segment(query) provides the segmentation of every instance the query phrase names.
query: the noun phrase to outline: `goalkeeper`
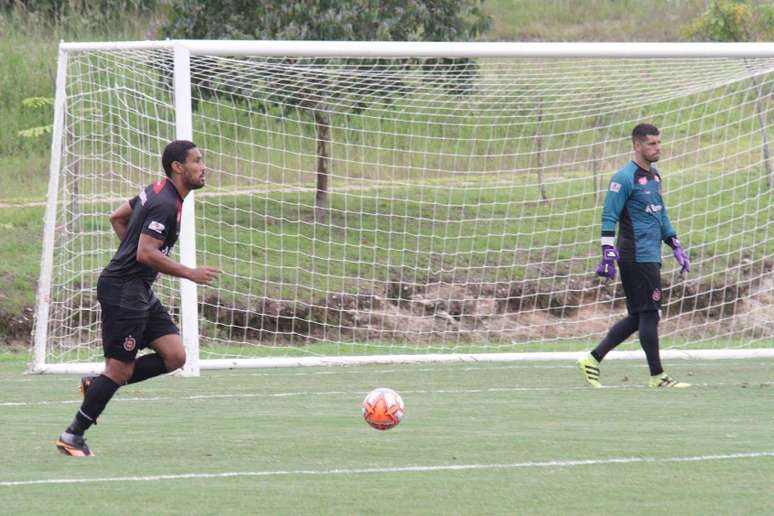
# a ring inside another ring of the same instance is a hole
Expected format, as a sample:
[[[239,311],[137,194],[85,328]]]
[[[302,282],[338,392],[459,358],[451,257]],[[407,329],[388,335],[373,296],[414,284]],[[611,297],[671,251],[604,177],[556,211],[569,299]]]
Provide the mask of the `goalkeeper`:
[[[594,387],[602,387],[599,378],[599,365],[608,353],[638,330],[641,346],[646,356],[650,372],[649,387],[690,387],[687,383],[679,382],[669,377],[663,370],[660,358],[658,331],[661,297],[661,241],[671,247],[683,273],[690,271],[690,262],[671,225],[661,194],[661,177],[652,164],[660,160],[660,131],[651,124],[639,124],[632,131],[634,158],[612,177],[607,191],[602,214],[602,259],[596,270],[597,275],[613,280],[616,274],[616,264],[620,267],[622,285],[625,293],[628,316],[614,324],[596,348],[579,360],[578,364],[585,380]],[[614,237],[617,223],[619,227],[617,245]]]
[[[166,145],[162,157],[162,164],[167,177],[148,186],[132,199],[124,203],[113,212],[110,221],[121,243],[111,261],[101,274],[97,286],[97,296],[101,306],[102,324],[102,338],[105,360],[105,371],[98,376],[88,376],[80,380],[84,401],[72,422],[56,441],[56,446],[62,453],[72,456],[93,456],[85,441],[84,433],[97,419],[120,386],[138,382],[176,370],[185,364],[186,353],[177,327],[150,287],[160,272],[199,283],[210,284],[221,271],[210,267],[190,268],[168,258],[178,238],[183,202],[188,192],[204,187],[206,171],[200,150],[190,141],[178,140]],[[154,351],[137,358],[138,349],[149,348]]]

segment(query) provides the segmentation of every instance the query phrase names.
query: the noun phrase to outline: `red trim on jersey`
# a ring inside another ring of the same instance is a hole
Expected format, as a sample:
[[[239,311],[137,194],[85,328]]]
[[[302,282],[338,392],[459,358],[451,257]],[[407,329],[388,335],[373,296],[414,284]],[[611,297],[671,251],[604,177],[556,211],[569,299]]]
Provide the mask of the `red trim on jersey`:
[[[165,187],[167,180],[168,179],[164,178],[154,183],[153,188],[154,193],[159,194],[164,187]]]
[[[178,224],[179,224],[181,220],[182,210],[183,203],[181,199],[178,197],[176,201],[177,213],[177,220]]]

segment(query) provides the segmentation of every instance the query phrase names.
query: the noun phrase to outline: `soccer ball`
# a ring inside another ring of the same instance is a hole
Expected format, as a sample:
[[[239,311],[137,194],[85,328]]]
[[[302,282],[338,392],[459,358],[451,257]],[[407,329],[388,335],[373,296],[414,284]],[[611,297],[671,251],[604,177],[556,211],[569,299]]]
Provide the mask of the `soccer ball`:
[[[405,410],[404,402],[398,393],[388,388],[377,388],[368,394],[362,403],[364,419],[370,426],[378,430],[387,430],[392,428],[399,424],[404,414]]]

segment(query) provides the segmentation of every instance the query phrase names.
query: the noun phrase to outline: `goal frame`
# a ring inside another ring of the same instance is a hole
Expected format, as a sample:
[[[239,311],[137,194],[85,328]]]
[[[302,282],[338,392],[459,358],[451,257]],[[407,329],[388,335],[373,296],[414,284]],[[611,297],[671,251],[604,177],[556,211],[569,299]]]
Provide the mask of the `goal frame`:
[[[66,87],[68,55],[73,52],[166,49],[174,53],[174,95],[176,134],[177,139],[192,139],[192,102],[190,60],[193,55],[227,56],[348,57],[438,57],[467,58],[500,57],[525,58],[774,58],[774,43],[618,43],[416,42],[270,41],[194,40],[167,40],[162,41],[110,42],[89,43],[63,42],[59,45],[48,192],[44,222],[43,246],[32,340],[34,353],[30,372],[81,374],[101,371],[104,365],[98,362],[59,364],[46,363],[46,349],[52,280],[59,180],[67,98]],[[187,360],[181,374],[185,376],[199,376],[202,369],[314,366],[393,363],[572,360],[581,355],[577,352],[506,353],[349,356],[337,357],[304,357],[201,360],[199,352],[199,324],[197,284],[180,278],[179,289],[181,299],[180,324]],[[180,237],[180,262],[191,267],[196,267],[195,197],[192,191],[184,201]],[[719,359],[774,357],[774,347],[753,349],[701,350],[666,350],[661,353],[664,358]],[[613,351],[609,359],[639,359],[645,355],[640,351]]]

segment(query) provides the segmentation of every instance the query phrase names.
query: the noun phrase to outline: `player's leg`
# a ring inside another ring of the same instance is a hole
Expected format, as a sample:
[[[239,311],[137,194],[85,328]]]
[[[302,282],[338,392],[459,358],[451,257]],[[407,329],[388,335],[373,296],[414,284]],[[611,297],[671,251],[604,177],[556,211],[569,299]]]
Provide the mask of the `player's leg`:
[[[650,310],[639,313],[639,338],[642,349],[645,353],[651,377],[663,374],[663,370],[660,358],[659,340],[658,333],[659,311]]]
[[[185,362],[185,351],[179,331],[166,310],[156,298],[151,306],[150,314],[144,336],[144,340],[149,348],[156,352],[143,355],[135,361],[134,375],[129,379],[128,383],[135,383],[173,371],[182,367]]]
[[[601,362],[607,354],[631,336],[639,327],[639,314],[629,314],[627,317],[619,321],[612,326],[604,338],[590,354],[598,361]]]
[[[601,387],[600,379],[600,363],[608,353],[631,336],[639,328],[639,318],[637,313],[632,311],[632,296],[634,288],[632,275],[628,269],[626,262],[619,263],[621,281],[627,301],[628,316],[614,324],[597,347],[578,361],[578,365],[585,381],[594,387]]]
[[[600,376],[600,363],[608,353],[632,335],[637,329],[639,325],[639,319],[637,314],[630,315],[614,324],[597,347],[578,361],[578,365],[585,381],[594,387],[601,387],[602,385],[599,380]]]
[[[84,433],[95,423],[119,387],[127,382],[134,372],[134,361],[138,350],[137,340],[142,338],[147,319],[147,312],[127,309],[119,306],[102,303],[102,332],[103,348],[106,359],[104,372],[90,381],[84,393],[84,399],[72,422],[56,441],[57,448],[63,453],[74,456],[88,456],[93,454],[85,443]]]
[[[153,341],[150,345],[163,360],[167,372],[171,372],[183,367],[186,360],[186,353],[180,334],[169,334],[160,337]]]
[[[638,332],[641,346],[646,356],[650,374],[649,387],[688,387],[689,384],[679,382],[671,378],[664,373],[660,357],[660,346],[658,332],[658,325],[660,320],[662,292],[660,270],[662,266],[658,263],[639,263],[634,265],[633,269],[629,274],[634,277],[633,281],[636,285],[636,292],[633,296],[633,304],[640,317]]]
[[[640,321],[639,334],[641,346],[646,355],[651,376],[649,382],[649,386],[653,388],[681,388],[690,387],[690,384],[677,381],[670,377],[664,372],[661,364],[658,333],[658,324],[660,316],[658,311],[648,311],[640,313]]]
[[[104,372],[91,381],[85,393],[83,401],[72,422],[56,441],[57,448],[64,454],[74,456],[89,456],[94,455],[86,444],[84,434],[97,420],[119,387],[124,384],[133,373],[133,362],[127,362],[112,358],[107,358]]]

